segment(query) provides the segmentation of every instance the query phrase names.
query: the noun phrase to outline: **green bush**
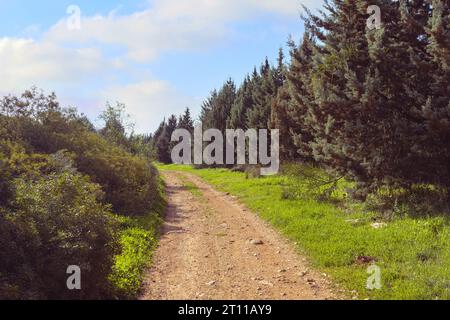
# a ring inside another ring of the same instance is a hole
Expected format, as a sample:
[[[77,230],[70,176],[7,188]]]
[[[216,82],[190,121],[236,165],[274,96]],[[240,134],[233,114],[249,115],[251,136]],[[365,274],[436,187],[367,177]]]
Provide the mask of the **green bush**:
[[[152,208],[153,204],[159,202],[157,187],[157,170],[143,157],[133,155],[120,146],[109,141],[93,130],[84,117],[78,115],[74,109],[64,109],[60,108],[55,96],[51,95],[46,97],[34,89],[19,97],[6,97],[0,104],[0,125],[6,129],[8,139],[12,141],[19,141],[28,153],[54,154],[64,149],[74,154],[75,165],[78,171],[89,176],[93,182],[100,184],[105,194],[105,203],[111,203],[115,212],[124,215],[146,215]],[[6,111],[9,116],[5,116]]]
[[[109,296],[111,290],[107,277],[113,263],[112,258],[115,251],[113,234],[114,226],[110,209],[98,200],[104,196],[99,186],[90,182],[88,178],[72,170],[56,172],[31,180],[24,174],[13,180],[14,195],[10,200],[9,208],[1,208],[0,215],[0,245],[2,249],[0,255],[0,298],[43,299],[66,299],[70,298],[87,299],[95,299]],[[66,271],[69,265],[78,265],[82,271],[82,290],[74,292],[68,290],[66,286],[67,275]]]
[[[61,109],[54,95],[46,96],[33,89],[19,97],[7,96],[0,103],[0,299],[97,299],[119,297],[135,297],[139,289],[143,272],[155,243],[156,228],[164,206],[163,191],[156,169],[143,157],[129,153],[121,146],[102,137],[84,116],[79,116],[74,109]],[[70,264],[81,267],[82,291],[69,291],[66,286],[67,268]]]

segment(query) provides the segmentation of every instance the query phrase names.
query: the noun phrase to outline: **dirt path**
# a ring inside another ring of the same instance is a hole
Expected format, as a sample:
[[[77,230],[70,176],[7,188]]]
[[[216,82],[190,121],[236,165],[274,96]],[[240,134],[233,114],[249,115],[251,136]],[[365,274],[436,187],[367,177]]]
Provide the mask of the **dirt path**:
[[[182,300],[189,299],[257,300],[262,299],[278,300],[283,299],[311,300],[316,299],[337,299],[326,276],[311,271],[307,265],[307,261],[296,253],[292,245],[265,223],[238,203],[233,197],[217,191],[197,177],[188,173],[166,172],[164,176],[166,180],[169,204],[167,215],[159,247],[154,257],[154,267],[148,271],[145,283],[145,292],[142,299]]]

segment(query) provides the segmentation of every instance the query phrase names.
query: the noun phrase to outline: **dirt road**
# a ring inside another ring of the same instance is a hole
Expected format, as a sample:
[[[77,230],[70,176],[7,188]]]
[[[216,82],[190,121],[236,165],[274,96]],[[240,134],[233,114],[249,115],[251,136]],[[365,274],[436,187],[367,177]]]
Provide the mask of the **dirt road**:
[[[169,205],[161,239],[153,261],[153,267],[148,272],[145,282],[145,291],[142,299],[182,300],[189,299],[259,300],[264,299],[276,300],[287,299],[307,300],[320,299],[336,299],[327,276],[309,270],[306,259],[298,255],[292,245],[254,214],[238,203],[233,197],[217,191],[194,175],[178,172],[164,172],[167,188]]]

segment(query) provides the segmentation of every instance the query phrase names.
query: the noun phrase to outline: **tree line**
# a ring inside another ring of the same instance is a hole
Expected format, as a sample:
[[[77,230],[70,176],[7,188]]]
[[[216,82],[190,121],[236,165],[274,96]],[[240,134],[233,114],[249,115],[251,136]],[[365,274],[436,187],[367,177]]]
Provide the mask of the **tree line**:
[[[285,59],[281,48],[277,64],[273,67],[267,60],[244,79],[239,87],[229,78],[219,90],[213,90],[210,96],[204,101],[199,119],[205,128],[230,129],[280,129],[281,155],[285,162],[307,162],[325,168],[332,173],[355,181],[357,185],[355,196],[363,200],[372,192],[382,187],[403,188],[431,185],[449,194],[450,184],[450,0],[421,0],[407,1],[379,0],[373,1],[351,0],[333,0],[326,2],[321,12],[316,14],[305,8],[304,22],[305,32],[299,44],[289,39],[289,59]],[[373,5],[380,6],[382,17],[382,28],[370,30],[367,26],[367,8]],[[168,144],[160,135],[164,130],[168,135],[176,125],[176,117],[172,117],[155,133],[157,153]],[[171,162],[167,157],[157,157],[161,162]]]

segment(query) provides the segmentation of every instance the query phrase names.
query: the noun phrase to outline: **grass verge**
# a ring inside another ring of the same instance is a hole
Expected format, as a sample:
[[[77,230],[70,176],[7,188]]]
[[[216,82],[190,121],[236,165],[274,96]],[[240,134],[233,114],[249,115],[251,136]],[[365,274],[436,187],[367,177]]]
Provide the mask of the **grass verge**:
[[[117,297],[121,299],[134,299],[138,297],[141,291],[145,269],[150,266],[153,252],[156,249],[159,230],[163,220],[162,217],[166,206],[164,194],[164,182],[160,179],[158,192],[160,201],[155,206],[151,212],[144,216],[140,217],[131,217],[117,216],[120,231],[118,241],[120,248],[120,253],[114,259],[114,263],[112,271],[109,277],[110,282]]]
[[[273,225],[283,234],[296,243],[301,253],[309,257],[314,267],[332,276],[335,282],[361,299],[450,299],[450,228],[449,219],[445,217],[425,217],[419,218],[405,217],[394,219],[377,229],[373,225],[378,216],[374,213],[367,212],[357,205],[341,206],[334,203],[318,201],[313,197],[309,197],[310,190],[306,190],[307,185],[283,175],[250,179],[245,173],[233,172],[223,169],[208,169],[196,170],[188,166],[171,165],[158,167],[162,170],[188,171],[195,174],[219,189],[235,195],[247,206]],[[371,290],[366,287],[371,275],[368,273],[370,265],[365,260],[373,261],[381,270],[381,290]],[[299,199],[285,199],[286,186],[298,188],[298,193],[306,195]]]

